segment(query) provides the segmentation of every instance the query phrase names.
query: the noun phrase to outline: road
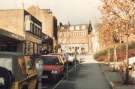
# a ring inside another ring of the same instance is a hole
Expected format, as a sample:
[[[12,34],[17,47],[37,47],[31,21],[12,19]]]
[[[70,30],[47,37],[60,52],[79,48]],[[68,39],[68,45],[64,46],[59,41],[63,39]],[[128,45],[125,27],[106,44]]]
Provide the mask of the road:
[[[59,85],[56,89],[110,89],[110,88],[103,74],[102,73],[98,64],[91,56],[85,56],[84,60],[83,58],[84,62],[84,63],[81,64],[80,69],[81,70],[79,70],[75,73],[76,72],[71,73],[69,79],[64,81],[64,82]]]

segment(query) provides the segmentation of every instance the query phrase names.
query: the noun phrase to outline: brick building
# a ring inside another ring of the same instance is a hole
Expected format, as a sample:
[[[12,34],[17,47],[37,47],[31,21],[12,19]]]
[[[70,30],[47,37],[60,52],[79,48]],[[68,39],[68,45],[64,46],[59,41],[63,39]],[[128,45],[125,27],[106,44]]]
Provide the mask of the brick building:
[[[80,53],[86,53],[90,52],[91,49],[90,46],[91,48],[90,44],[91,46],[90,41],[91,41],[89,37],[90,37],[90,35],[92,28],[90,26],[92,25],[84,24],[81,24],[77,25],[67,25],[61,26],[58,32],[58,42],[61,46],[62,50],[69,52],[75,52],[76,48],[79,54]]]

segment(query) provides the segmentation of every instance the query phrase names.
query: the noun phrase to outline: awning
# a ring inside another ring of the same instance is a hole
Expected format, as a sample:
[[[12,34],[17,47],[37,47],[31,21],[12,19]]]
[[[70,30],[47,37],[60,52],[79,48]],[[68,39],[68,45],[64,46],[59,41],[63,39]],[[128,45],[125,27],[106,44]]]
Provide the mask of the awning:
[[[0,29],[0,35],[2,35],[16,40],[23,41],[24,41],[24,37],[18,35],[10,32],[3,29]]]

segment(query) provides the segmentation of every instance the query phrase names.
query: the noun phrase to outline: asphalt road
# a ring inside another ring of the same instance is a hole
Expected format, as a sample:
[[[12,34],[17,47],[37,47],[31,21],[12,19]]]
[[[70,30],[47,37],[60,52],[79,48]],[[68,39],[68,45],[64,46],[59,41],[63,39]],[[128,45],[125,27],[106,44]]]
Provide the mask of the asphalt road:
[[[93,58],[89,56],[85,56],[84,60],[83,58],[84,63],[81,64],[80,69],[76,72],[71,73],[68,80],[64,80],[64,82],[59,85],[56,89],[110,89],[109,85],[106,80],[100,69],[99,65],[98,64]]]

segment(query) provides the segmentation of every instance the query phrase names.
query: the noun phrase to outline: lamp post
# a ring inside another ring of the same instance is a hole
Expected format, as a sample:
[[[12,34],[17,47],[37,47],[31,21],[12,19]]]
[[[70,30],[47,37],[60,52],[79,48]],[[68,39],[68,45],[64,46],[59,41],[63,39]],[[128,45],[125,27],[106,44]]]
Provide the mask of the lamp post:
[[[114,43],[114,64],[115,62],[114,67],[114,72],[116,69],[117,58],[117,54],[116,43]]]
[[[114,49],[114,56],[113,54],[114,62],[114,72],[116,70],[116,66],[117,58],[117,43],[119,43],[119,40],[118,29],[115,29],[113,32],[113,37]]]
[[[127,84],[129,83],[129,67],[128,69],[129,65],[128,54],[128,39],[129,35],[128,30],[126,34],[125,33],[126,37],[126,68],[125,79],[124,83]]]

